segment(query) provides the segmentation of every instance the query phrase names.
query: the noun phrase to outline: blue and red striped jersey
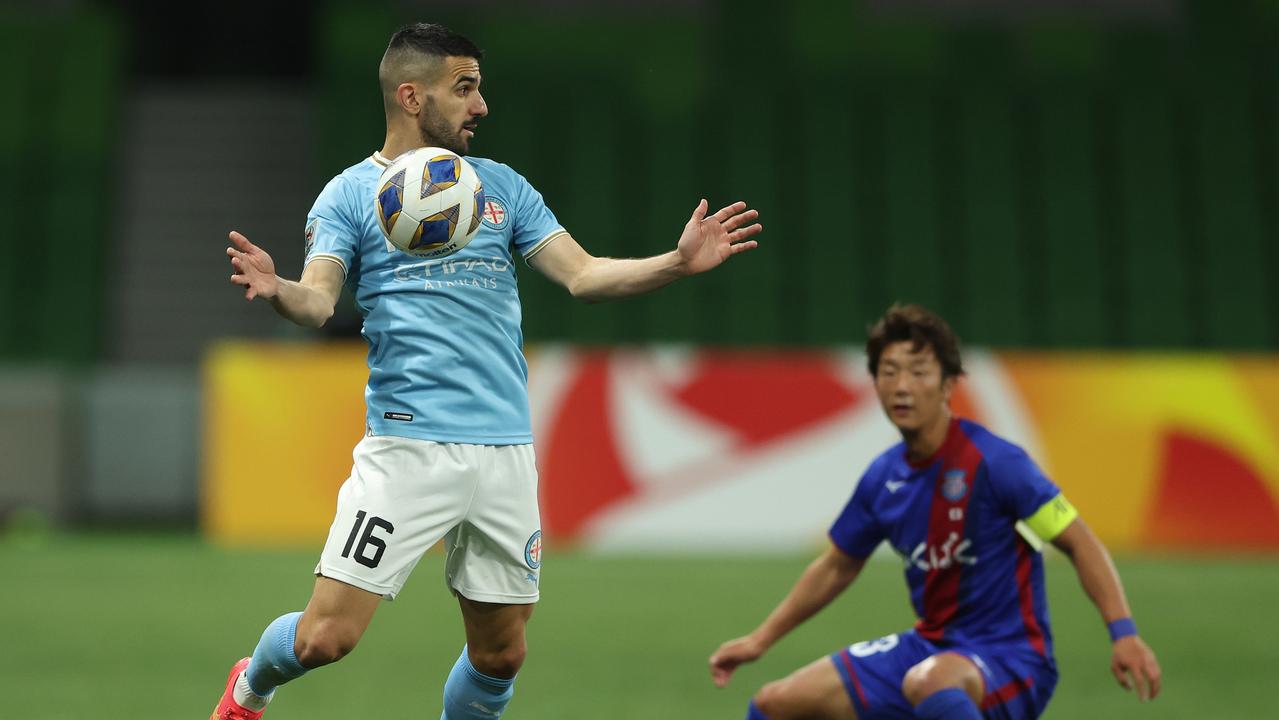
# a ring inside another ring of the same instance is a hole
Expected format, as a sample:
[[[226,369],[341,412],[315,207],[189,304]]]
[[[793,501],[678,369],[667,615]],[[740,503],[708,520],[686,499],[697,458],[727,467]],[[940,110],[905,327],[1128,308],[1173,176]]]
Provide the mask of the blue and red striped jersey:
[[[972,421],[954,419],[942,446],[931,458],[919,463],[908,462],[904,442],[888,450],[871,463],[829,534],[835,545],[852,557],[866,557],[885,539],[904,560],[906,579],[918,621],[915,631],[928,640],[942,644],[971,642],[990,643],[1025,642],[1046,657],[1052,658],[1052,643],[1046,599],[1042,556],[1015,530],[1017,521],[1030,518],[1061,494],[1023,450]]]

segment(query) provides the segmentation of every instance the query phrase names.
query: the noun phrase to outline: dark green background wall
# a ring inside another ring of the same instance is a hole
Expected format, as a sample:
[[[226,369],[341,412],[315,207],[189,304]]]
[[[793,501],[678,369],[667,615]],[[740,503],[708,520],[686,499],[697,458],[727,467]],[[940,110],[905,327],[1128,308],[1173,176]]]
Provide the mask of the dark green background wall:
[[[596,254],[635,256],[667,250],[701,194],[720,204],[742,197],[760,209],[766,229],[761,250],[738,258],[726,270],[649,297],[598,307],[580,307],[532,272],[524,275],[528,337],[594,342],[669,340],[739,344],[846,343],[893,300],[916,300],[940,310],[974,343],[1004,347],[1279,348],[1279,233],[1276,130],[1279,108],[1276,3],[1191,3],[1181,21],[1100,24],[1043,20],[974,24],[874,15],[850,3],[808,2],[722,2],[714,11],[610,15],[506,11],[440,16],[486,49],[484,91],[491,109],[472,151],[506,162],[531,179],[571,233]],[[383,126],[374,78],[377,59],[397,21],[416,19],[336,4],[323,18],[324,171],[335,172],[380,145]]]
[[[89,10],[72,13],[34,13],[0,7],[0,359],[88,361],[97,355],[103,303],[104,262],[111,249],[113,186],[111,176],[122,96],[126,30],[112,15]]]
[[[734,259],[728,268],[643,298],[587,308],[530,270],[522,274],[527,338],[591,343],[677,341],[746,345],[850,343],[893,300],[921,301],[943,312],[971,344],[1002,347],[1279,349],[1279,43],[1279,2],[1190,2],[1174,21],[950,21],[868,12],[858,2],[722,2],[695,9],[536,11],[519,2],[419,19],[365,3],[331,2],[292,30],[306,41],[319,128],[315,188],[380,145],[384,128],[374,74],[388,35],[403,21],[439,19],[468,34],[486,49],[484,89],[491,111],[472,150],[514,166],[539,188],[566,227],[594,254],[635,257],[668,250],[700,196],[720,205],[742,197],[760,209],[766,229],[760,250]],[[100,353],[105,255],[109,252],[120,115],[129,72],[123,59],[148,39],[108,12],[83,10],[49,15],[0,13],[5,62],[0,63],[0,358],[92,360]]]

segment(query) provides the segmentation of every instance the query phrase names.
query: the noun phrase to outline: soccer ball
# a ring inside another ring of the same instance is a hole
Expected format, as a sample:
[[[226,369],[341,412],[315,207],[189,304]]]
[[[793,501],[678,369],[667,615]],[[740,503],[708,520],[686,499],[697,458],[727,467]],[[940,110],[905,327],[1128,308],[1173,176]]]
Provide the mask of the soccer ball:
[[[376,212],[380,227],[391,244],[405,253],[422,258],[439,258],[458,252],[470,242],[481,224],[484,195],[482,184],[473,167],[463,158],[449,150],[436,147],[425,147],[410,151],[396,158],[380,177],[376,199]]]

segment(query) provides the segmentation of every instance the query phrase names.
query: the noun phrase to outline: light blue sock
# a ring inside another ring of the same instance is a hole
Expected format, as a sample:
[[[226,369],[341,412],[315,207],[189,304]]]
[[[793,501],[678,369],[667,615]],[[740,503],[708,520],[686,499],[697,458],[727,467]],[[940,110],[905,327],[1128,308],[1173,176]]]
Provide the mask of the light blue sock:
[[[277,687],[304,674],[308,670],[300,664],[295,654],[294,648],[297,624],[303,613],[295,612],[278,617],[265,630],[254,652],[246,673],[246,678],[250,688],[255,694],[265,697]]]
[[[460,656],[449,674],[444,690],[444,709],[440,720],[490,720],[499,718],[513,695],[514,678],[508,679],[493,678],[477,671],[469,660],[465,645]]]
[[[769,720],[753,701],[749,705],[746,720]]]
[[[982,715],[977,707],[963,690],[959,688],[948,688],[937,692],[924,699],[915,709],[915,716],[921,720],[982,720]]]

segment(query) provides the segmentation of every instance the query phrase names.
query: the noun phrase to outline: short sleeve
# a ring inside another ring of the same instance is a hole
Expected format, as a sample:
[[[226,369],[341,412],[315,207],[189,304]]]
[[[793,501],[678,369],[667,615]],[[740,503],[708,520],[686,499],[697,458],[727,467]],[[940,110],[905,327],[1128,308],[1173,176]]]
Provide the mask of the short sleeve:
[[[348,274],[357,252],[361,233],[352,221],[355,199],[352,189],[339,177],[332,180],[319,195],[308,215],[305,233],[305,256],[304,267],[315,260],[324,260],[337,264],[342,268],[344,276]]]
[[[516,174],[516,185],[512,236],[515,247],[522,257],[529,259],[556,237],[566,232],[554,215],[546,205],[541,194],[523,177]]]
[[[994,486],[995,494],[1004,509],[1017,520],[1024,521],[1041,540],[1051,540],[1079,515],[1062,494],[1060,488],[1047,477],[1033,460],[1023,450],[1015,449],[991,461],[988,468],[989,477]]]
[[[851,498],[829,530],[829,537],[834,544],[849,556],[861,558],[868,557],[886,536],[873,513],[870,502],[873,491],[869,479],[872,475],[868,472],[858,483]]]

